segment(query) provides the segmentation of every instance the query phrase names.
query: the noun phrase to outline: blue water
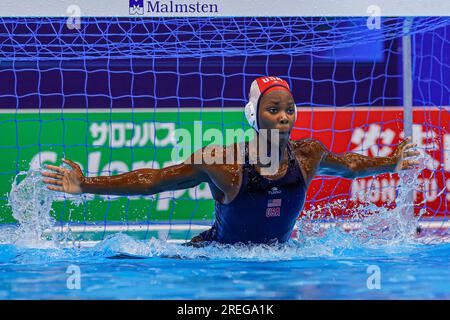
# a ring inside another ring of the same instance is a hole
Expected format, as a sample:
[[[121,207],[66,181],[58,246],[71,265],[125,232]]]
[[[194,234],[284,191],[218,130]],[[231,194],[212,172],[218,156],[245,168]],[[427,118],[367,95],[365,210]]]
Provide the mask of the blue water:
[[[311,245],[300,244],[294,240],[285,245],[263,246],[215,246],[207,248],[190,248],[157,240],[138,241],[121,234],[117,234],[91,248],[23,248],[12,245],[0,244],[0,299],[450,299],[450,244],[414,244],[390,246],[382,249],[341,247],[337,244],[330,247],[332,239]],[[373,272],[368,272],[369,265],[379,267],[379,285],[369,289],[367,282]],[[74,287],[70,280],[74,273],[67,273],[70,266],[78,266],[80,273],[78,285]],[[123,253],[143,259],[109,259]]]
[[[408,172],[401,176],[402,182],[397,190],[396,205],[394,209],[379,208],[369,203],[363,205],[352,214],[352,220],[360,226],[350,230],[341,224],[325,226],[322,222],[333,212],[333,206],[345,206],[345,203],[331,203],[324,207],[313,208],[298,224],[298,237],[285,244],[259,245],[216,245],[200,248],[188,247],[155,239],[139,240],[121,233],[114,234],[91,247],[67,241],[74,238],[69,234],[57,234],[53,231],[54,222],[50,212],[56,193],[49,192],[40,180],[40,172],[30,170],[20,182],[14,180],[8,199],[18,226],[14,228],[0,228],[0,299],[450,299],[450,253],[449,230],[444,228],[439,235],[425,230],[420,236],[415,235],[418,218],[409,212],[408,192],[417,186],[417,172]],[[121,255],[122,259],[110,259]]]

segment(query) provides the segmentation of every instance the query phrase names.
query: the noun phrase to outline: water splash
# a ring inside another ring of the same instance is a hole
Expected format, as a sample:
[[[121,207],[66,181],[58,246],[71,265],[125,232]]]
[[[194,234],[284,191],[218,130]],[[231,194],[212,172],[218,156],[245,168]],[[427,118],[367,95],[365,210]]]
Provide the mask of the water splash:
[[[342,254],[337,249],[339,246],[334,241],[332,246],[324,245],[304,245],[295,240],[290,240],[286,243],[256,244],[223,244],[215,243],[202,247],[198,247],[186,246],[154,238],[144,241],[133,238],[124,234],[115,234],[110,236],[103,241],[96,245],[93,249],[98,255],[102,255],[108,257],[113,257],[117,255],[124,255],[143,258],[150,258],[154,257],[176,259],[201,259],[224,260],[242,260],[271,261],[292,260],[301,258],[328,257],[332,257]]]
[[[54,231],[55,220],[51,215],[53,202],[62,196],[61,194],[47,189],[46,185],[42,181],[41,169],[31,169],[27,172],[23,171],[16,175],[13,181],[10,192],[8,196],[8,204],[11,208],[13,217],[18,221],[18,226],[8,231],[4,231],[9,238],[9,242],[21,247],[44,248],[55,248],[59,246],[60,235]],[[71,199],[77,206],[82,202],[81,197],[71,197]],[[2,237],[4,241],[6,237],[4,233]],[[63,238],[70,238],[67,234]]]
[[[55,197],[55,193],[48,190],[42,181],[42,177],[39,170],[30,170],[27,172],[21,172],[15,176],[8,198],[8,203],[12,210],[12,214],[19,224],[14,233],[13,243],[20,246],[33,247],[40,247],[48,245],[54,245],[50,243],[43,236],[45,232],[51,230],[54,224],[54,220],[50,214],[53,201]]]
[[[396,189],[396,195],[393,207],[380,207],[369,201],[370,193],[365,190],[359,191],[363,194],[357,197],[364,200],[353,209],[346,208],[347,202],[341,200],[316,208],[307,211],[297,224],[298,230],[298,240],[305,245],[329,245],[333,242],[343,250],[357,248],[385,249],[389,248],[413,246],[419,244],[416,234],[420,217],[425,213],[425,209],[421,209],[418,217],[414,213],[413,191],[419,187],[419,175],[427,166],[429,158],[424,155],[415,157],[419,162],[418,169],[404,170],[398,173],[400,181]],[[347,214],[345,220],[335,220],[332,212],[336,207]],[[325,228],[322,222],[327,221],[335,221]]]

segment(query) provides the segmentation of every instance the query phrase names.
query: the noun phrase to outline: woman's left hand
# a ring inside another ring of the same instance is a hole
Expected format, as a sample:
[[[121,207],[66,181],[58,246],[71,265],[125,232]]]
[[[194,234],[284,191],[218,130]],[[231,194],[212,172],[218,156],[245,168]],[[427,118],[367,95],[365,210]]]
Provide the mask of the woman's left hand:
[[[414,149],[418,145],[411,143],[411,137],[409,137],[402,141],[397,147],[393,156],[397,158],[397,165],[395,170],[396,172],[402,170],[412,169],[416,168],[419,164],[418,160],[413,158],[420,155],[420,152]]]

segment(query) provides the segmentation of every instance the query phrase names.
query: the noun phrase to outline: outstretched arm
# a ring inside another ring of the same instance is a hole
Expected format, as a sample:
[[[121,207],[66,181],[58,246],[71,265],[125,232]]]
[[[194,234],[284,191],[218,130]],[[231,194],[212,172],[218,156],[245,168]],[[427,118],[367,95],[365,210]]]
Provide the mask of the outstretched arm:
[[[114,176],[85,177],[77,164],[70,160],[62,160],[66,163],[71,166],[72,170],[61,167],[49,165],[46,167],[53,172],[43,171],[42,175],[48,178],[42,180],[47,184],[47,189],[74,194],[86,193],[110,195],[150,195],[165,191],[189,188],[208,181],[208,176],[199,165],[181,164],[168,167],[161,169],[141,169]]]
[[[325,175],[338,176],[351,179],[356,178],[376,175],[381,173],[394,172],[405,169],[413,168],[418,164],[418,160],[406,159],[405,158],[417,156],[421,153],[412,149],[416,146],[410,143],[411,138],[407,138],[398,145],[392,156],[386,157],[370,157],[350,152],[341,154],[330,153],[323,145],[324,153],[317,172],[317,175]]]

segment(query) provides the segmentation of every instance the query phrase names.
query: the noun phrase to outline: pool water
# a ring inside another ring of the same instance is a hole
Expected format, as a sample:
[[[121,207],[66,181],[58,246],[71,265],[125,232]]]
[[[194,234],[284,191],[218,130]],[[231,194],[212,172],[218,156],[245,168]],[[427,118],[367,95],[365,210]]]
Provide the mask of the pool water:
[[[139,241],[122,234],[117,234],[89,248],[28,248],[5,244],[0,245],[0,299],[450,299],[450,243],[396,245],[383,248],[340,247],[338,243],[331,247],[335,237],[307,246],[294,240],[285,245],[235,246],[214,246],[202,248],[193,248],[154,239]]]
[[[356,228],[347,228],[344,223],[331,223],[325,221],[332,211],[332,206],[346,206],[337,202],[307,212],[298,223],[298,234],[287,243],[266,245],[213,245],[197,248],[154,238],[139,240],[124,233],[109,234],[105,239],[94,243],[75,241],[70,230],[58,235],[54,230],[55,223],[50,213],[55,193],[47,190],[41,180],[40,171],[31,171],[17,175],[8,198],[17,226],[0,228],[0,299],[450,299],[450,238],[448,221],[443,220],[437,230],[425,229],[418,235],[416,229],[420,218],[411,213],[408,195],[418,184],[418,171],[400,173],[401,183],[398,188],[394,208],[380,208],[368,202],[355,209],[349,220],[358,224]],[[25,178],[18,183],[19,175]],[[50,236],[44,236],[50,229]]]

